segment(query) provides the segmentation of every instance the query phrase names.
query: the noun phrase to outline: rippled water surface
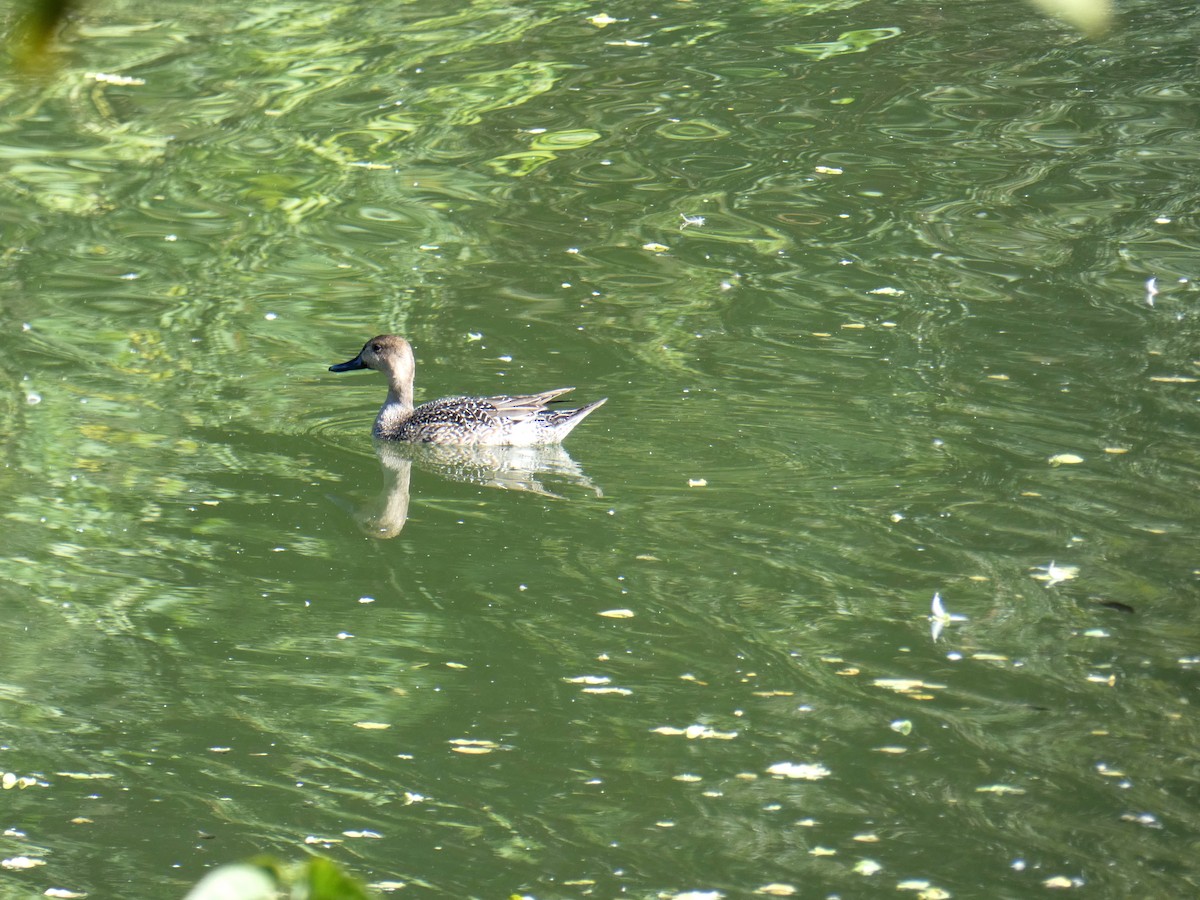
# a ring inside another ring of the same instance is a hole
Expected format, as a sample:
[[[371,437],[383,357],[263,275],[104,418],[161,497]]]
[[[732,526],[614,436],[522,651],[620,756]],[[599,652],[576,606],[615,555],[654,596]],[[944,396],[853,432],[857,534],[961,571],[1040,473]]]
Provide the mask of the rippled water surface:
[[[1016,3],[539,2],[142,3],[92,0],[68,28],[57,68],[43,76],[0,74],[0,423],[3,427],[0,679],[0,772],[5,774],[0,896],[180,897],[210,867],[265,851],[289,860],[320,851],[367,881],[404,894],[455,897],[1031,897],[1059,887],[1094,897],[1193,897],[1200,893],[1198,764],[1200,375],[1197,9],[1189,3],[1127,3],[1112,34],[1090,41]],[[368,428],[385,389],[379,375],[327,373],[380,331],[408,335],[418,353],[418,397],[575,387],[579,401],[610,398],[556,453],[436,454],[373,445]]]

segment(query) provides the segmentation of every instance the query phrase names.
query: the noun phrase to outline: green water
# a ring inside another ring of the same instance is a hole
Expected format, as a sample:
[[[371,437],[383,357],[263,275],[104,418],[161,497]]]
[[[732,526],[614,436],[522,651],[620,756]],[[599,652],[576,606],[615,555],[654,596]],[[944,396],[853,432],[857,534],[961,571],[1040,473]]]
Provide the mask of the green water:
[[[1200,18],[1192,3],[1128,3],[1113,34],[1090,42],[1014,3],[563,3],[94,3],[70,27],[59,67],[47,77],[0,73],[0,337],[3,545],[0,567],[0,772],[5,774],[0,896],[180,897],[210,867],[266,851],[291,860],[313,850],[402,895],[493,898],[938,897],[1192,897],[1200,893],[1196,619],[1200,464],[1196,73]],[[384,388],[378,375],[327,373],[384,330],[409,336],[418,354],[418,398],[574,387],[579,401],[609,398],[552,460],[443,460],[377,451],[368,432]],[[930,622],[934,592],[959,619]]]

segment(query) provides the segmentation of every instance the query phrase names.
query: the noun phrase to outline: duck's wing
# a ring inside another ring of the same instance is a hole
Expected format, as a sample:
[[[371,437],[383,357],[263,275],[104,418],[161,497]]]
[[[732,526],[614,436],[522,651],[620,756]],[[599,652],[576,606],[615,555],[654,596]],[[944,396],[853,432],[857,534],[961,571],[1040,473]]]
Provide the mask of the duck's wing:
[[[575,388],[568,387],[527,395],[502,395],[484,398],[480,398],[480,402],[488,404],[494,411],[495,415],[514,421],[520,421],[534,417],[546,410],[548,404]]]

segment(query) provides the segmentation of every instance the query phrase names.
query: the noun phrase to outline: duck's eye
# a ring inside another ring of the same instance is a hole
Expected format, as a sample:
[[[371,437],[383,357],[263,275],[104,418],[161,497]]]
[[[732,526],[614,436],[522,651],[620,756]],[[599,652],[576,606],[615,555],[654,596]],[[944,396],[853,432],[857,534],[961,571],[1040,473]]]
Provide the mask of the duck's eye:
[[[371,345],[371,351],[377,354],[381,352],[381,344],[375,343]]]

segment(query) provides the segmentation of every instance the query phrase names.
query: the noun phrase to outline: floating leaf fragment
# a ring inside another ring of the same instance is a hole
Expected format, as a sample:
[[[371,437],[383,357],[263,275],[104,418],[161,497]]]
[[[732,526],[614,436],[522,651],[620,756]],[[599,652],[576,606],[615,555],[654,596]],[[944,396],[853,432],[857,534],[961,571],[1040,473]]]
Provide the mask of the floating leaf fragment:
[[[668,251],[670,247],[659,243],[651,242],[643,245],[643,249],[653,252],[660,253]]]
[[[809,851],[810,855],[818,857],[826,857],[835,856],[838,852],[834,849],[820,846],[816,846]]]
[[[633,611],[629,609],[622,608],[608,610],[598,613],[599,616],[610,618],[631,618],[635,615]]]
[[[754,893],[764,894],[774,896],[791,896],[795,894],[797,890],[793,885],[782,883],[772,883],[763,885],[756,889]]]

